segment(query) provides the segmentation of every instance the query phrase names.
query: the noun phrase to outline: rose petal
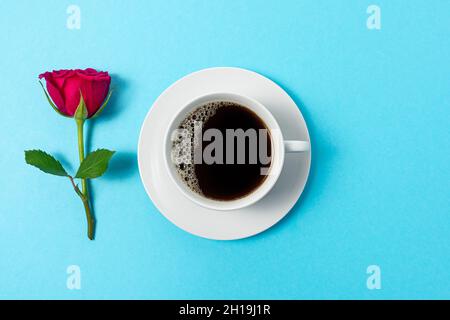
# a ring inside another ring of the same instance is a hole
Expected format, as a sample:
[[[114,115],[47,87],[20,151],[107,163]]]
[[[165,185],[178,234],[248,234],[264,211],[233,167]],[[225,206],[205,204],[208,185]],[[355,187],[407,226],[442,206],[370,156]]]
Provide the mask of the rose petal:
[[[72,70],[60,70],[58,71],[54,71],[53,74],[53,79],[55,84],[57,85],[58,89],[62,91],[65,83],[65,80],[69,77],[73,75],[74,75],[75,72]]]
[[[50,72],[46,72],[44,73],[43,73],[39,75],[39,79],[42,79],[43,78],[47,80],[49,78],[51,78],[51,74]]]
[[[88,109],[89,117],[93,116],[99,110],[106,98],[108,94],[111,80],[111,78],[107,78],[102,80],[87,81],[85,85],[86,90],[90,91],[89,100],[86,104]]]
[[[65,106],[68,113],[73,116],[80,102],[80,97],[81,80],[79,76],[75,73],[70,76],[70,77],[66,78],[63,89],[63,93],[65,100]]]
[[[60,112],[64,114],[69,115],[66,110],[64,100],[62,95],[58,88],[53,83],[52,79],[47,79],[46,81],[46,85],[48,93],[54,103]]]
[[[71,70],[63,69],[65,70],[54,70],[52,73],[53,77],[55,78],[62,77],[66,77],[73,73],[75,71]]]

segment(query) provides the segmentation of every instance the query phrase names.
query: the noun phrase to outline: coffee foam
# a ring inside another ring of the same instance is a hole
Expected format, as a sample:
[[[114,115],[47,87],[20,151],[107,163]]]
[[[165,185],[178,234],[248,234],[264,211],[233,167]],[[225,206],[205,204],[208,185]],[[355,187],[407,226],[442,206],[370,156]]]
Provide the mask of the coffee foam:
[[[202,195],[203,193],[200,188],[195,171],[194,158],[194,153],[201,145],[198,139],[203,137],[195,137],[194,130],[206,122],[215,115],[218,109],[232,105],[237,105],[233,102],[217,101],[219,102],[210,102],[200,106],[188,114],[180,124],[178,128],[181,132],[176,135],[172,145],[172,160],[175,165],[177,172],[181,178],[190,189],[195,192]]]

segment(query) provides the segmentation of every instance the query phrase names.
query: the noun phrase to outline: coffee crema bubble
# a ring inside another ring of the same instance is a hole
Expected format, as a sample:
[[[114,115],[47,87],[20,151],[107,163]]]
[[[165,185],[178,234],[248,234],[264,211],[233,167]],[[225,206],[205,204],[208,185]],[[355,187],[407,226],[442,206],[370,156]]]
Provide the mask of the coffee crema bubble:
[[[186,115],[172,136],[172,146],[171,155],[173,163],[179,176],[192,191],[210,199],[226,201],[242,198],[257,189],[264,181],[267,176],[260,173],[271,166],[271,141],[269,132],[266,125],[253,111],[235,102],[221,101],[216,101],[201,105]],[[255,139],[251,140],[249,136],[245,136],[243,141],[244,147],[239,151],[234,144],[229,150],[223,145],[230,142],[234,143],[235,136],[231,139],[226,139],[229,130],[240,130],[241,134],[246,134],[253,130]],[[205,150],[210,144],[222,142],[222,146],[211,152],[215,161],[208,161],[204,156]],[[249,153],[261,150],[260,137],[267,139],[262,144],[266,148],[263,153],[268,155],[264,162],[256,155],[252,158]],[[212,128],[215,134],[220,134],[220,139],[214,138],[204,140],[205,134]],[[237,155],[242,150],[246,157],[244,162]],[[237,161],[229,162],[230,158]],[[262,129],[263,135],[258,135]],[[254,148],[249,145],[255,143]],[[256,162],[249,159],[257,159]]]
[[[204,195],[200,187],[195,173],[194,158],[194,151],[199,149],[200,144],[199,137],[195,137],[195,129],[201,130],[202,123],[205,123],[209,118],[213,116],[219,108],[232,103],[219,101],[221,102],[211,102],[201,106],[190,112],[180,124],[173,140],[172,149],[172,161],[175,165],[178,173],[184,182],[188,185],[190,189],[199,194]]]

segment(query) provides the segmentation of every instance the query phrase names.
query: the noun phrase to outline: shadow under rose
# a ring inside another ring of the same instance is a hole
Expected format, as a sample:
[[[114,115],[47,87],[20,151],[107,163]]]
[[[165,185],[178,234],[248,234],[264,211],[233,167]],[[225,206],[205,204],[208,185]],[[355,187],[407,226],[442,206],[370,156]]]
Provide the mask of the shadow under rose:
[[[93,139],[95,135],[97,124],[108,121],[117,116],[126,110],[126,100],[123,93],[127,91],[128,85],[126,81],[121,77],[115,74],[111,74],[112,79],[111,88],[113,92],[108,104],[98,118],[87,120],[85,126],[85,138],[86,154],[104,146],[93,145]],[[114,180],[125,179],[137,173],[137,166],[136,153],[129,151],[116,151],[116,152],[110,161],[107,172],[98,179]],[[96,207],[95,196],[96,192],[95,185],[95,179],[88,181],[89,196],[91,201],[91,209],[95,218]],[[113,145],[108,145],[107,148],[111,147],[114,151],[115,150]],[[98,220],[96,219],[96,224],[98,224]]]
[[[126,109],[124,98],[124,92],[126,92],[128,85],[127,81],[123,78],[116,74],[111,74],[112,81],[110,90],[112,90],[112,94],[107,106],[105,108],[102,113],[95,121],[105,121],[117,116]]]
[[[136,152],[130,151],[118,151],[113,157],[110,162],[108,170],[105,174],[103,178],[109,180],[119,180],[128,178],[132,176],[137,173],[137,165]]]
[[[78,162],[78,158],[76,158],[75,169],[74,166],[71,162],[67,160],[66,156],[62,153],[58,152],[54,152],[56,153],[53,153],[54,157],[59,161],[69,174],[71,174],[75,175],[76,171],[76,167],[77,169],[79,164]]]
[[[112,79],[111,88],[113,92],[107,106],[97,118],[86,120],[86,135],[85,140],[87,153],[91,151],[96,147],[92,145],[92,143],[97,124],[106,121],[110,120],[126,110],[126,101],[124,97],[124,92],[127,90],[128,86],[127,82],[121,77],[115,74],[111,74]]]
[[[108,169],[104,175],[100,177],[100,179],[109,180],[121,180],[126,179],[136,174],[137,174],[137,161],[135,152],[120,151],[115,153],[113,157],[112,157],[108,166]],[[95,198],[96,191],[95,187],[95,179],[91,179],[87,181],[91,203],[91,210],[95,218],[96,207]],[[98,225],[98,221],[96,218],[96,225]],[[97,232],[97,226],[94,231]]]

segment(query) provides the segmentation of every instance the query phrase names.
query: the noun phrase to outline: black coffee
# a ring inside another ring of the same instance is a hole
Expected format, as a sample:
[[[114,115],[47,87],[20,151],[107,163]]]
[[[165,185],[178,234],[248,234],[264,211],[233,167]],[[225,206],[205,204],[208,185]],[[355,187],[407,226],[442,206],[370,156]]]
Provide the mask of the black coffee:
[[[265,181],[271,162],[271,141],[270,134],[266,125],[253,111],[237,103],[221,101],[208,103],[199,107],[189,114],[180,124],[179,129],[184,130],[185,134],[178,137],[173,143],[172,156],[177,158],[176,163],[177,170],[181,177],[192,190],[210,199],[227,201],[237,199],[246,196],[258,188]],[[190,155],[183,154],[188,148],[190,146]]]

